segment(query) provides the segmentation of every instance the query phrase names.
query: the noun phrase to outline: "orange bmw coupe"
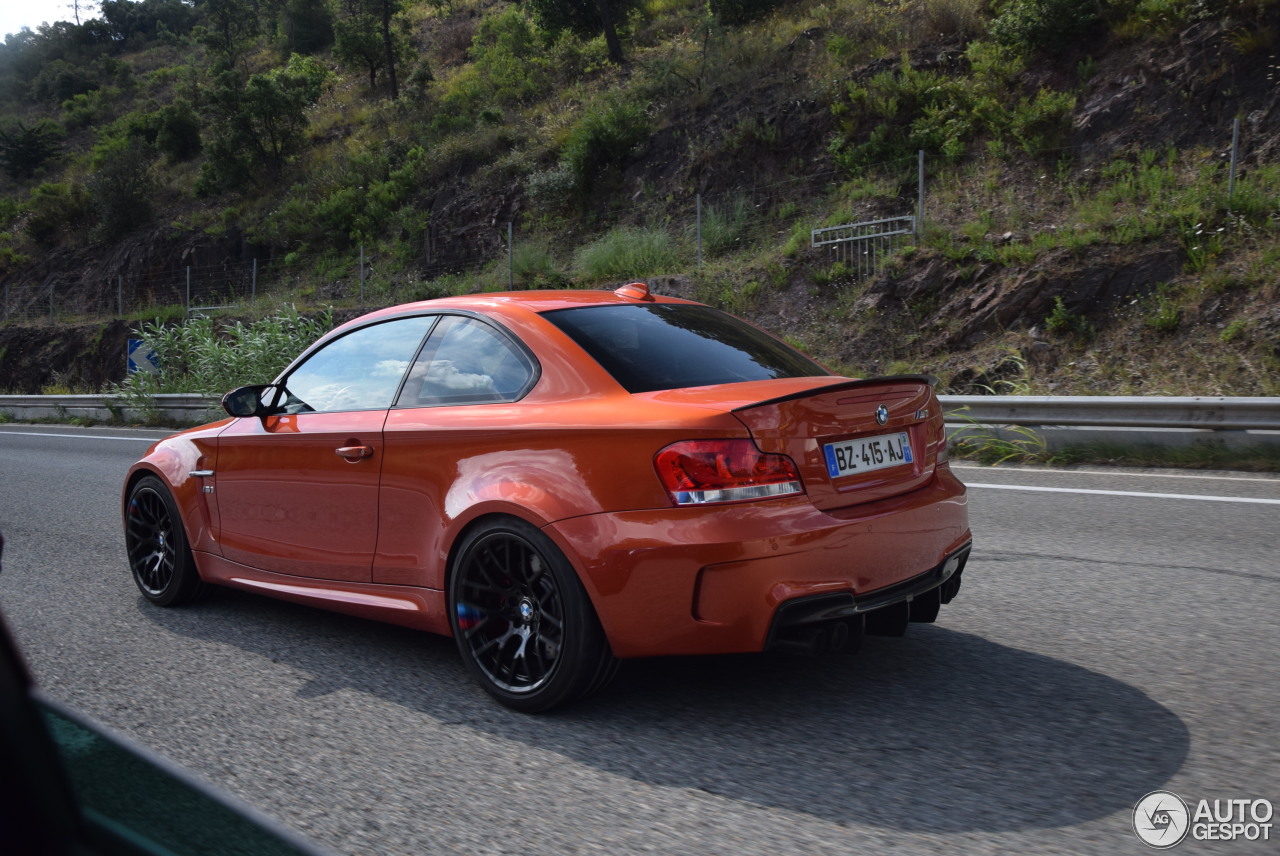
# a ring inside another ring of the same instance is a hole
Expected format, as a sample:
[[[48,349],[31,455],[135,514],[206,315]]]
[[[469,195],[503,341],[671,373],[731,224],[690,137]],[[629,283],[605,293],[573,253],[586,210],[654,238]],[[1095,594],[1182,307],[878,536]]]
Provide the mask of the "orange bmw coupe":
[[[160,440],[129,470],[123,491],[123,519],[129,566],[144,598],[162,607],[190,603],[218,584],[449,635],[479,685],[504,705],[531,713],[570,702],[604,686],[622,658],[779,650],[856,650],[865,632],[901,636],[910,621],[930,622],[956,594],[971,544],[965,489],[949,468],[942,412],[927,376],[854,379],[836,376],[778,339],[721,311],[630,284],[613,291],[522,292],[444,298],[379,310],[340,326],[313,344],[272,383],[238,388],[222,400],[229,418]]]

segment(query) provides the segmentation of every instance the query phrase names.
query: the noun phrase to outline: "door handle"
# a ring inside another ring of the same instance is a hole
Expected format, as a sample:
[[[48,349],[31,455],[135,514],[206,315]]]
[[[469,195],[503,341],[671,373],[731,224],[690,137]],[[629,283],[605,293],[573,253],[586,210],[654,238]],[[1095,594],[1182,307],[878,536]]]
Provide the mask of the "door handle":
[[[367,458],[373,456],[373,451],[372,447],[366,446],[346,446],[335,449],[335,453],[339,456],[353,463],[361,459]]]

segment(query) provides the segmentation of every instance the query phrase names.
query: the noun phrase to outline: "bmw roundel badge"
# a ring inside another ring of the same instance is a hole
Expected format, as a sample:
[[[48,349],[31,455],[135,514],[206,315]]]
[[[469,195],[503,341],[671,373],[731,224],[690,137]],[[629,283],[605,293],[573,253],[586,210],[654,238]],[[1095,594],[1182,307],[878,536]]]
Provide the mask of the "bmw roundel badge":
[[[884,425],[887,423],[889,415],[888,408],[882,404],[876,409],[875,414],[878,425]]]

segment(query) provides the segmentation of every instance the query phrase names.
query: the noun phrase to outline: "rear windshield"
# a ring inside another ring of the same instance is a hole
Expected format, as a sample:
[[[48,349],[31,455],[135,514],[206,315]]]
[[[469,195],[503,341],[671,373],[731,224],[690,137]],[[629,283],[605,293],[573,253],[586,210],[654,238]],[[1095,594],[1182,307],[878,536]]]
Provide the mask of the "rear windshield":
[[[680,304],[650,304],[579,307],[550,311],[543,315],[597,360],[628,392],[635,393],[747,381],[795,377],[826,376],[829,372],[807,357],[756,328],[709,306]]]

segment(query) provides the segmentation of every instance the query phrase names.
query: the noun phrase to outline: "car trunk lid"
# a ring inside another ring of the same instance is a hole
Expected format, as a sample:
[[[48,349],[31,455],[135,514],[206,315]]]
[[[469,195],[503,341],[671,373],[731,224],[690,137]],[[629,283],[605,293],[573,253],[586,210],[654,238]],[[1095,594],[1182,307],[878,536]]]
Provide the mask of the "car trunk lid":
[[[891,497],[922,487],[932,477],[944,440],[942,412],[928,377],[913,375],[846,381],[791,392],[778,397],[737,406],[731,411],[743,422],[762,451],[789,455],[799,468],[808,494],[815,507],[829,511]]]

